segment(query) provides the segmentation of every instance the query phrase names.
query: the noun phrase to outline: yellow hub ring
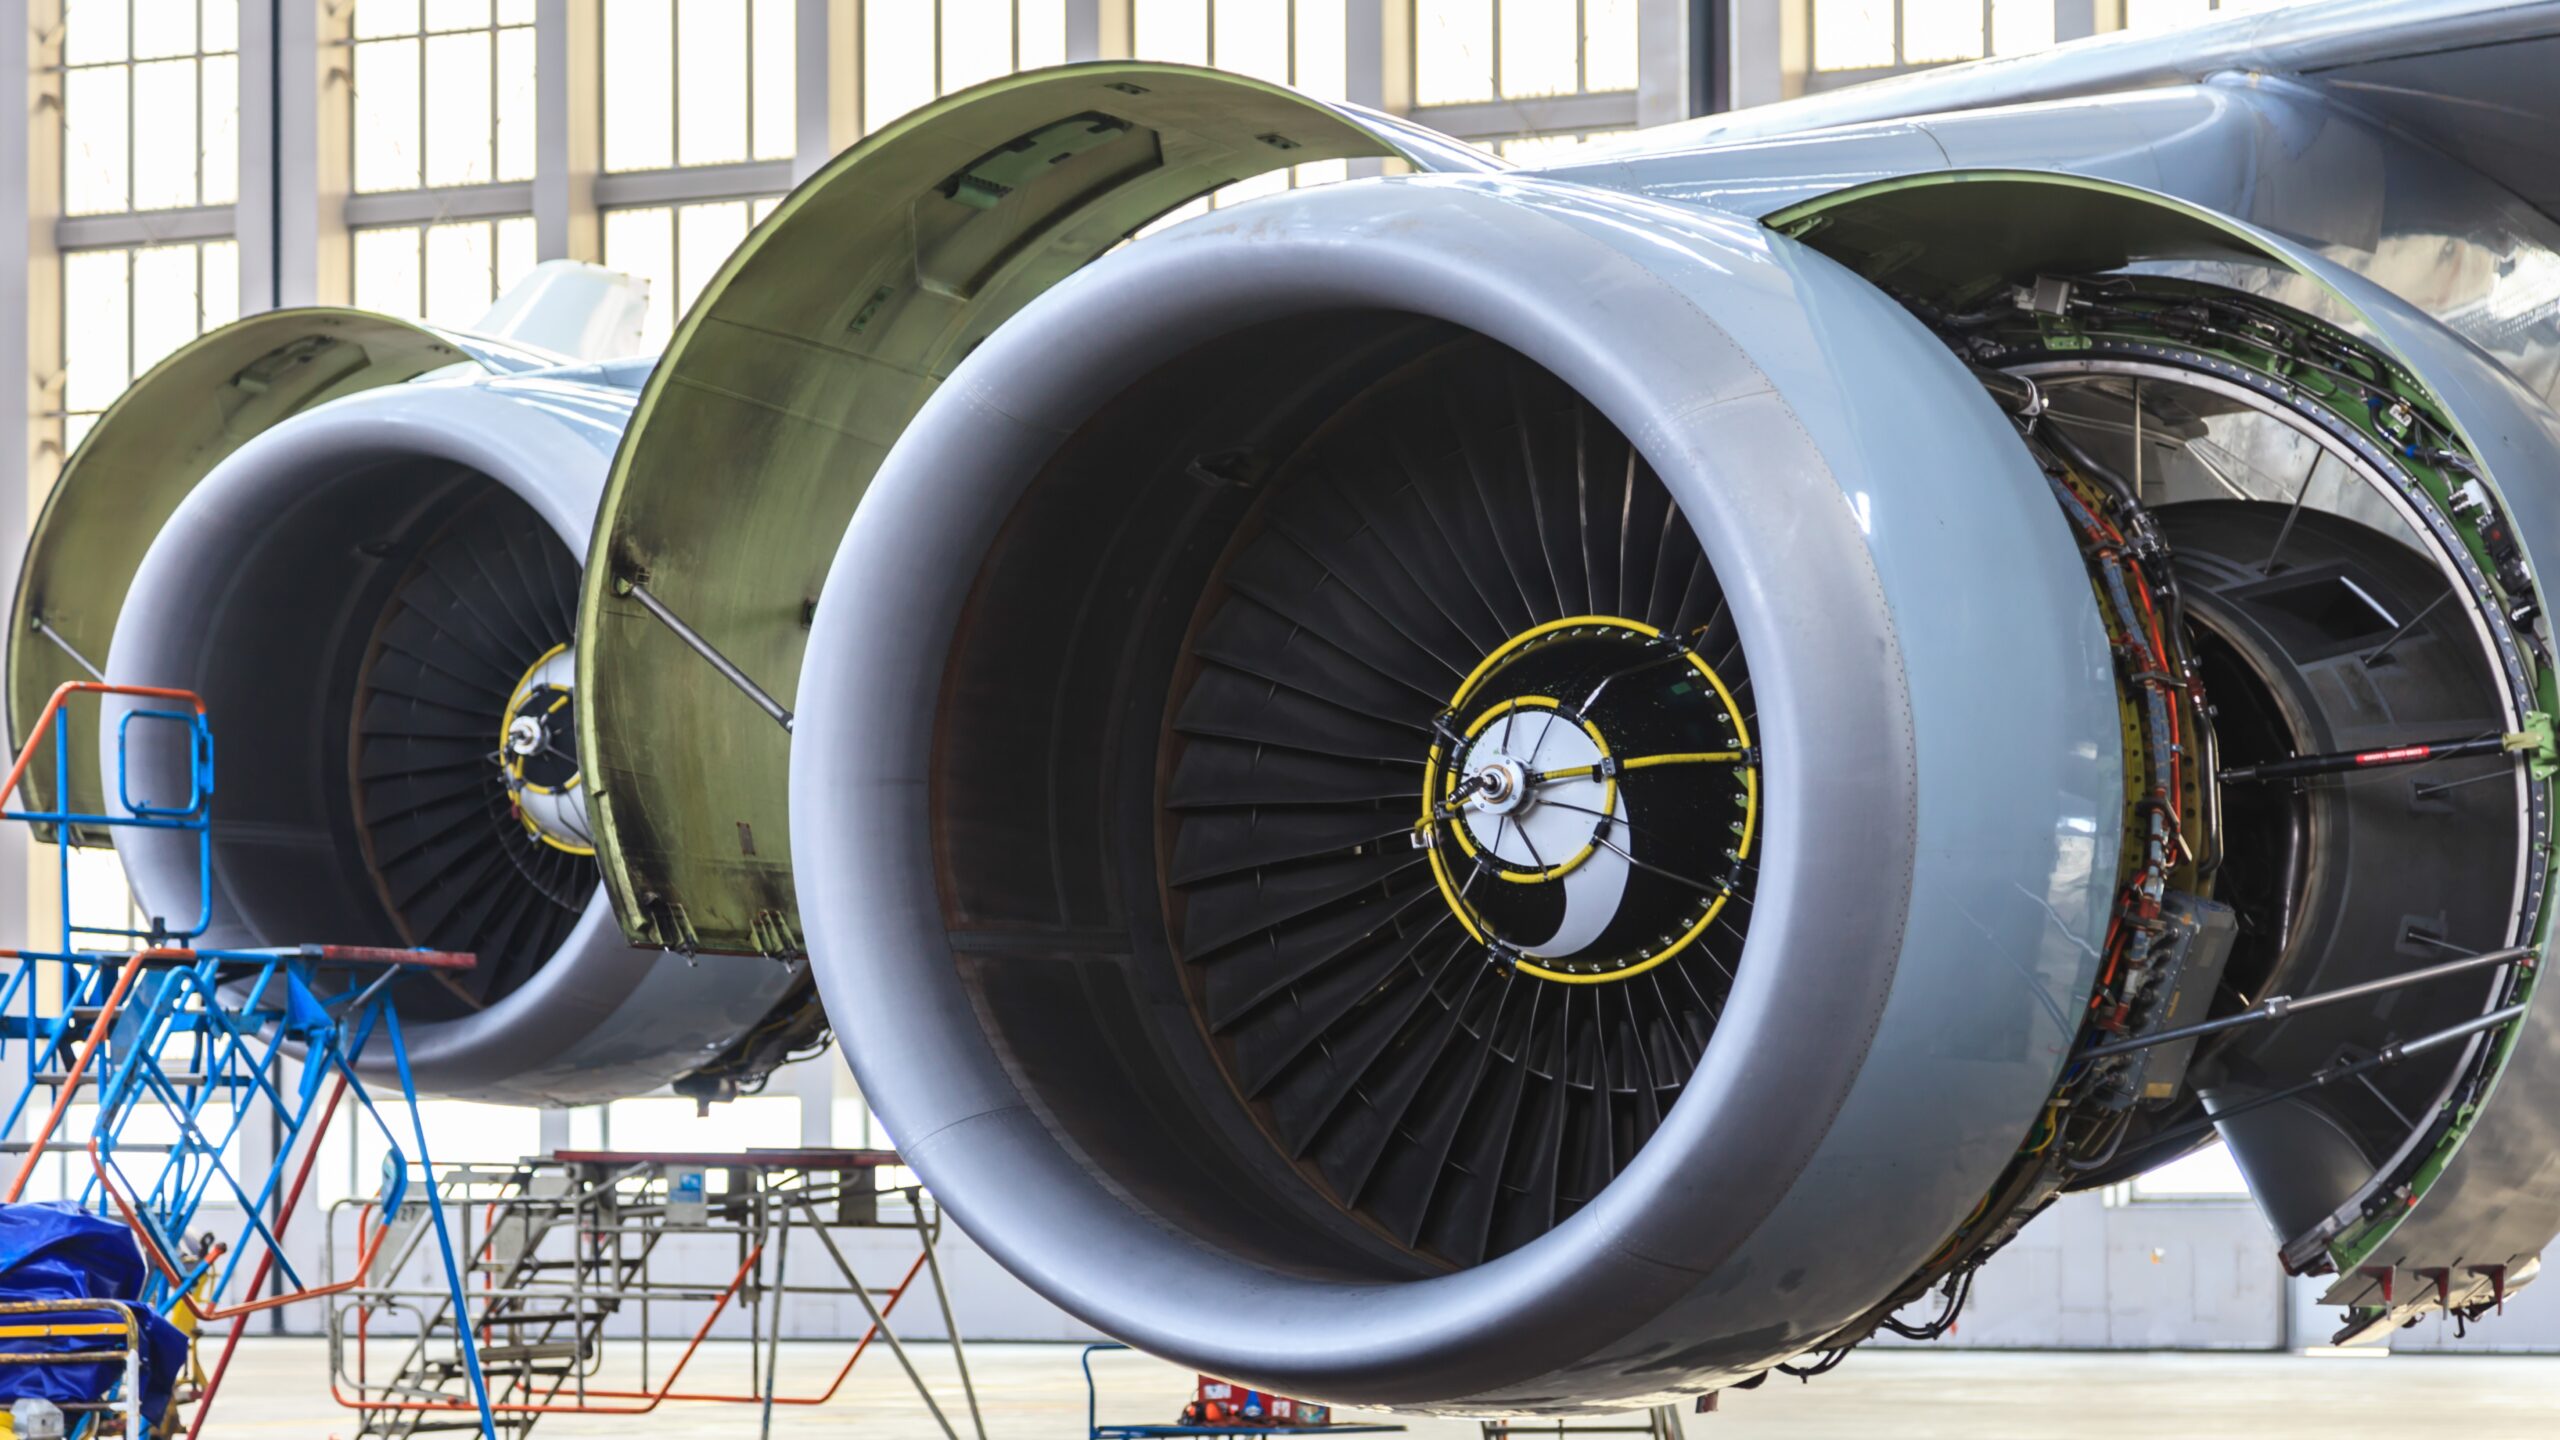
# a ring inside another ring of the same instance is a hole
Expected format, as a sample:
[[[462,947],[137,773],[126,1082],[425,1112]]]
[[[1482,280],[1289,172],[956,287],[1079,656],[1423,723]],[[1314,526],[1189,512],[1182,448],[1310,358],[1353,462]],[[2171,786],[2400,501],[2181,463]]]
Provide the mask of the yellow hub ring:
[[[1561,715],[1560,701],[1541,695],[1525,695],[1506,700],[1491,707],[1469,725],[1464,737],[1472,743],[1494,720],[1527,708],[1554,711],[1578,727],[1593,743],[1604,761],[1613,757],[1605,738],[1588,720]],[[1542,869],[1523,870],[1500,867],[1500,857],[1494,857],[1496,878],[1506,882],[1524,884],[1543,883],[1563,877],[1588,860],[1600,848],[1596,837],[1567,859]],[[1472,857],[1482,854],[1473,843],[1469,827],[1462,820],[1449,828],[1460,847]],[[1612,776],[1604,778],[1604,797],[1599,809],[1605,814],[1613,811],[1617,792],[1617,780]],[[1452,790],[1461,778],[1452,770],[1447,777]]]
[[[565,642],[546,650],[525,669],[512,689],[499,726],[499,754],[506,757],[501,766],[516,786],[527,792],[544,795],[563,793],[578,789],[584,783],[582,770],[556,787],[546,787],[525,779],[525,757],[515,755],[508,749],[508,733],[535,687],[535,676],[555,657],[570,648]],[[557,839],[542,829],[517,806],[516,816],[530,839],[567,854],[592,857],[595,853],[593,845],[579,846]],[[565,694],[554,700],[544,713],[553,713],[570,702]]]
[[[1684,649],[1687,664],[1713,689],[1733,727],[1737,750],[1638,757],[1618,761],[1620,772],[1675,763],[1739,763],[1744,784],[1744,818],[1734,859],[1747,860],[1756,836],[1759,798],[1758,775],[1749,728],[1729,687],[1703,657]],[[1512,657],[1549,636],[1576,629],[1605,628],[1622,630],[1652,641],[1663,637],[1660,628],[1624,617],[1585,615],[1549,621],[1518,633],[1485,657],[1461,683],[1446,708],[1451,715],[1463,709]],[[1698,919],[1668,946],[1633,965],[1605,972],[1579,973],[1544,967],[1524,957],[1513,962],[1519,972],[1564,984],[1598,984],[1633,978],[1670,960],[1697,942],[1730,901],[1730,891],[1715,896]],[[1427,753],[1422,789],[1422,813],[1415,830],[1432,841],[1445,817],[1438,812],[1458,783],[1441,742],[1435,738]],[[1495,944],[1453,880],[1447,860],[1436,843],[1427,845],[1428,864],[1443,900],[1475,943],[1491,947]],[[1570,860],[1543,872],[1496,871],[1505,879],[1532,884],[1561,876],[1588,859],[1599,843],[1596,831],[1592,844]],[[1463,738],[1471,741],[1490,719],[1522,706],[1557,707],[1558,702],[1544,696],[1522,696],[1501,703],[1471,723]],[[1576,719],[1607,759],[1611,752],[1602,734],[1586,720]],[[1462,851],[1477,854],[1461,820],[1452,827]],[[1610,801],[1602,810],[1614,810],[1615,781],[1611,779]],[[1565,778],[1580,772],[1559,772],[1554,778]]]

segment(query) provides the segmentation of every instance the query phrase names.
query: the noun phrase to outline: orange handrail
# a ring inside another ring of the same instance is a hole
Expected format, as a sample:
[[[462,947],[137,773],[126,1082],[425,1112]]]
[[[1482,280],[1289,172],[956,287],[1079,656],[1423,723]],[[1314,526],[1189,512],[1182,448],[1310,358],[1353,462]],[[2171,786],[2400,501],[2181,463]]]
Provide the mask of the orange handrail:
[[[771,1403],[780,1406],[819,1406],[831,1401],[880,1330],[879,1322],[874,1322],[856,1342],[850,1356],[824,1390],[816,1395],[771,1397]],[[768,1397],[756,1394],[686,1393],[667,1394],[663,1398],[684,1402],[747,1404],[763,1404]],[[891,1288],[879,1309],[884,1316],[892,1310],[926,1264],[926,1256],[920,1253],[897,1285]],[[647,1393],[589,1388],[585,1394],[610,1399],[645,1398]]]
[[[187,702],[199,716],[207,712],[205,702],[194,692],[181,689],[115,684],[98,681],[74,681],[63,683],[54,690],[16,757],[4,783],[0,783],[0,798],[17,791],[36,749],[57,713],[72,695],[81,693],[116,694]]]
[[[186,1302],[203,1321],[224,1321],[302,1301],[330,1297],[353,1289],[362,1283],[391,1227],[387,1216],[361,1251],[353,1275],[347,1280],[227,1306],[201,1304],[191,1299]],[[135,1236],[148,1261],[171,1285],[183,1285],[184,1280],[143,1221],[114,1183],[100,1156],[97,1139],[92,1138],[87,1150],[101,1186]],[[217,1247],[208,1258],[218,1257],[224,1251]]]
[[[300,1197],[349,1083],[342,1072],[338,1077],[286,1197],[274,1232],[279,1243],[298,1211]],[[201,1394],[197,1398],[195,1414],[187,1434],[187,1440],[200,1440],[213,1403],[245,1327],[232,1326],[226,1336],[224,1346]],[[252,1296],[264,1285],[277,1255],[272,1245],[261,1256],[246,1289]]]
[[[769,1398],[760,1394],[676,1391],[672,1387],[685,1366],[743,1280],[746,1270],[744,1266],[721,1299],[721,1304],[697,1332],[683,1359],[661,1387],[655,1391],[587,1388],[582,1393],[590,1399],[647,1401],[642,1407],[596,1406],[584,1402],[502,1405],[493,1403],[494,1413],[549,1413],[627,1415],[648,1413],[663,1402],[694,1403],[763,1404]],[[813,1407],[831,1402],[882,1328],[875,1320],[855,1342],[851,1354],[821,1392],[807,1395],[770,1397],[776,1406]],[[890,1287],[880,1309],[883,1316],[893,1311],[928,1262],[921,1252],[894,1286]],[[423,1402],[412,1406],[369,1406],[365,1408],[474,1409],[463,1404]]]

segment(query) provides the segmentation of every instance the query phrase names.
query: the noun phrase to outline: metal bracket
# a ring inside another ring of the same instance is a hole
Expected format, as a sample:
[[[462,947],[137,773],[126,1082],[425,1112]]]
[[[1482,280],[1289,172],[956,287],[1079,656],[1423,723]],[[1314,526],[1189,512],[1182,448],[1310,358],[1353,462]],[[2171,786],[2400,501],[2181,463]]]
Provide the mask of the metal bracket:
[[[2524,756],[2534,780],[2548,780],[2560,773],[2560,742],[2555,742],[2554,719],[2547,711],[2527,711],[2522,718],[2522,729],[2503,738],[2507,748]]]
[[[73,646],[43,618],[42,614],[31,615],[31,626],[61,650],[95,680],[104,683],[106,678],[102,670]],[[2549,732],[2546,719],[2546,738]]]
[[[793,729],[795,716],[640,583],[625,580],[618,587],[637,600],[674,635],[789,733]]]

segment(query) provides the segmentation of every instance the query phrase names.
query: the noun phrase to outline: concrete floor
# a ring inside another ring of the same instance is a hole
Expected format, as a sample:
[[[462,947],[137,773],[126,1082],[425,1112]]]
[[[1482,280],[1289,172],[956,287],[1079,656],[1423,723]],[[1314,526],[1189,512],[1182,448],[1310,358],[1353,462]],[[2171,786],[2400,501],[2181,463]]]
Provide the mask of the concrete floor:
[[[2548,1440],[2560,1431],[2560,1357],[2399,1357],[2365,1360],[2243,1355],[1875,1351],[1808,1385],[1776,1378],[1757,1391],[1729,1394],[1719,1415],[1687,1417],[1690,1440],[1789,1436],[1801,1440],[2001,1440],[2005,1437],[2285,1440],[2457,1431],[2470,1440]],[[289,1436],[301,1440],[352,1434],[352,1420],[327,1397],[325,1347],[318,1341],[256,1337],[244,1341],[207,1432],[211,1436]],[[1084,1395],[1074,1346],[1015,1344],[970,1347],[988,1434],[994,1440],[1071,1440],[1084,1434]],[[796,1440],[927,1440],[940,1434],[888,1355],[874,1353],[828,1406],[777,1413],[773,1433]],[[552,1417],[534,1432],[543,1437],[645,1436],[708,1440],[758,1435],[751,1409],[669,1404],[646,1418]],[[1189,1391],[1190,1375],[1147,1357],[1123,1353],[1098,1357],[1105,1420],[1171,1422]],[[787,1345],[783,1365],[786,1390],[815,1391],[842,1361],[840,1346]],[[707,1386],[743,1377],[741,1350],[709,1346],[686,1381]],[[1473,1422],[1410,1421],[1414,1440],[1477,1440]],[[913,1348],[920,1369],[954,1395],[949,1351],[938,1345]]]

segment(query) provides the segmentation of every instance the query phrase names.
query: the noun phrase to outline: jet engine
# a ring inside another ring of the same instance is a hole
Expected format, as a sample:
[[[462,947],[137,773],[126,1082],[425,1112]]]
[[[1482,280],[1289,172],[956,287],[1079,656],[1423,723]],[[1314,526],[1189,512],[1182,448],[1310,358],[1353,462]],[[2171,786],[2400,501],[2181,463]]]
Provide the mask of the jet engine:
[[[703,1074],[734,1087],[745,1051],[772,1065],[775,1014],[808,1011],[802,977],[783,964],[711,970],[624,942],[599,891],[575,726],[574,626],[581,557],[606,466],[634,402],[638,366],[582,366],[354,312],[280,311],[210,334],[147,375],[100,424],[65,477],[38,532],[20,594],[20,617],[15,694],[23,728],[66,667],[97,663],[116,681],[193,690],[206,701],[221,751],[209,855],[185,832],[120,827],[113,832],[139,904],[155,925],[182,930],[208,918],[199,946],[243,948],[318,942],[470,951],[475,969],[414,990],[403,1007],[418,1084],[437,1093],[525,1103],[584,1103]],[[78,771],[72,794],[146,803],[188,793],[191,757],[126,716],[151,704],[111,697],[96,725],[97,771]]]
[[[2533,1275],[2560,1219],[2560,1166],[2530,1097],[2560,1086],[2560,1018],[2530,1004],[2548,912],[2551,659],[2533,558],[2560,543],[2560,513],[2534,481],[2560,453],[2547,405],[2445,323],[2322,253],[2220,209],[2111,177],[2001,166],[2037,119],[1943,121],[1935,173],[1895,173],[1903,131],[1840,137],[1817,184],[1782,140],[1508,173],[1361,113],[1178,67],[1106,65],[1014,78],[927,108],[844,155],[783,204],[687,316],[616,462],[583,595],[581,737],[606,779],[599,855],[634,938],[809,956],[868,1096],[909,1160],[977,1240],[1039,1291],[1115,1336],[1215,1374],[1340,1401],[1484,1414],[1625,1407],[1827,1366],[1875,1333],[1944,1334],[1981,1266],[2060,1194],[2123,1179],[2221,1137],[2241,1160],[2292,1269],[2331,1274],[2347,1340],[2441,1309],[2483,1316]],[[1272,167],[1347,152],[1422,172],[1264,197],[1117,243],[1176,202]],[[2272,132],[2273,90],[2197,100],[2235,145]],[[706,729],[736,748],[696,763],[682,747]]]

